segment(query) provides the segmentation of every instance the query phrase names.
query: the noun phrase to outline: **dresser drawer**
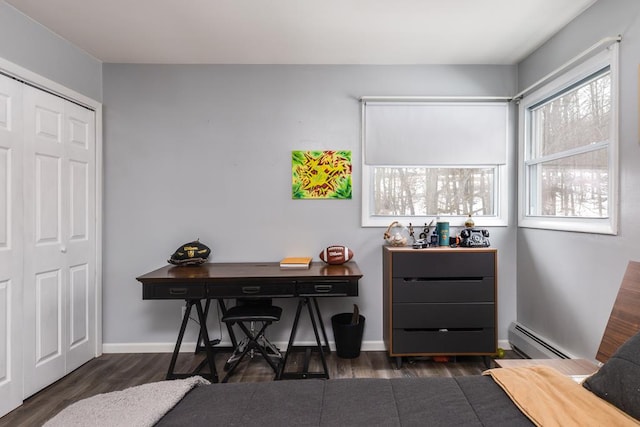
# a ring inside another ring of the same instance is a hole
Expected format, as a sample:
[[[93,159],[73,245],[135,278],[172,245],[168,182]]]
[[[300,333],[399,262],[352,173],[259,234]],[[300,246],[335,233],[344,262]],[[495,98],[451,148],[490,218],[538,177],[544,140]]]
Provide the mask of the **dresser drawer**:
[[[257,281],[248,281],[242,285],[234,284],[210,284],[207,288],[207,293],[210,298],[230,298],[263,297],[291,297],[295,296],[295,283],[291,281],[284,281],[281,283],[264,283]]]
[[[422,303],[404,303],[400,304],[393,304],[393,329],[445,329],[468,328],[495,328],[495,307],[493,303],[474,303],[470,304],[460,303],[436,303],[432,304]]]
[[[194,285],[190,284],[179,285],[171,284],[156,284],[152,285],[143,285],[143,299],[206,299],[206,288],[204,284],[198,284]]]
[[[441,279],[415,278],[393,278],[393,303],[427,302],[431,303],[438,302],[495,302],[495,277],[477,278]]]
[[[436,331],[430,330],[414,330],[394,329],[393,334],[392,355],[423,353],[450,354],[479,354],[477,353],[494,354],[497,350],[496,345],[495,328],[479,328],[481,329]]]
[[[316,281],[312,283],[298,282],[297,287],[299,296],[357,296],[357,284],[351,282],[347,280],[339,280],[335,281]]]
[[[424,251],[393,253],[393,278],[442,278],[483,277],[495,277],[495,252],[441,252],[424,250]]]

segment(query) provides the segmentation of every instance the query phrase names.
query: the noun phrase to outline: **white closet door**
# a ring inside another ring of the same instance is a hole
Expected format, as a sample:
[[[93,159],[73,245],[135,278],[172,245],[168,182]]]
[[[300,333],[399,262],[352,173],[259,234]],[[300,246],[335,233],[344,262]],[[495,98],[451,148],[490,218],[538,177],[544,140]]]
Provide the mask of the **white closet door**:
[[[19,406],[22,402],[23,395],[22,364],[22,295],[23,258],[22,163],[22,102],[21,98],[22,84],[12,79],[0,74],[0,416]]]
[[[66,281],[64,263],[65,244],[62,231],[63,206],[62,193],[67,185],[68,178],[64,176],[62,164],[64,151],[63,134],[64,99],[25,86],[24,95],[25,184],[24,189],[25,203],[24,318],[25,329],[24,342],[24,363],[25,397],[62,377],[65,372],[63,344],[67,338],[64,326],[65,300],[63,285]]]
[[[95,290],[95,153],[94,134],[91,113],[85,114],[76,105],[48,93],[25,86],[24,95],[25,184],[24,188],[25,202],[24,317],[25,330],[24,355],[24,397],[29,396],[93,357],[94,352]]]
[[[67,193],[65,197],[65,207],[68,211],[68,215],[63,216],[63,227],[66,243],[65,265],[68,270],[67,309],[66,373],[70,372],[95,356],[95,328],[96,284],[95,280],[96,258],[95,166],[95,113],[67,101],[65,108],[65,159],[63,163],[68,179]]]

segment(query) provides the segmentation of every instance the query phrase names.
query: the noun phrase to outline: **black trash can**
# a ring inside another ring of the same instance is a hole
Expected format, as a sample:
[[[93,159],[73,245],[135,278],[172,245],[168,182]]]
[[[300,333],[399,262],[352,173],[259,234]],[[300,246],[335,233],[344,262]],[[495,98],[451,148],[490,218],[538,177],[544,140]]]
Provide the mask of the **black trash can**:
[[[331,319],[335,342],[337,357],[344,358],[350,359],[359,357],[360,352],[365,321],[364,316],[357,314],[358,319],[357,324],[353,322],[354,315],[351,313],[341,313],[333,316]]]

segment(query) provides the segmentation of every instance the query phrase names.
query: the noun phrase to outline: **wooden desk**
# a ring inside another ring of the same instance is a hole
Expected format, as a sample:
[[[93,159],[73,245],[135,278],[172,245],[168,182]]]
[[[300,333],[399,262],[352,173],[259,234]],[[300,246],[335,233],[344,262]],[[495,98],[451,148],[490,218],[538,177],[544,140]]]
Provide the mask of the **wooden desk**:
[[[533,366],[542,365],[551,367],[557,370],[561,373],[568,376],[575,376],[590,375],[598,370],[598,366],[585,359],[495,359],[494,361],[497,367],[507,368]]]
[[[277,378],[328,378],[328,371],[324,354],[329,348],[326,333],[317,302],[316,297],[358,296],[358,281],[363,276],[355,261],[340,265],[328,265],[321,262],[312,262],[310,269],[281,269],[278,263],[208,263],[192,266],[178,266],[168,265],[143,275],[136,279],[142,283],[143,299],[156,300],[179,299],[187,301],[187,306],[166,379],[181,378],[195,374],[207,363],[211,373],[208,378],[213,382],[217,382],[212,344],[206,326],[206,320],[211,300],[217,300],[223,314],[227,311],[223,299],[240,298],[298,298],[299,302],[286,353]],[[294,345],[299,320],[303,306],[307,307],[324,369],[324,373],[308,372],[308,366],[306,362],[302,372],[285,372],[286,362],[291,351],[303,349],[310,355],[307,347]],[[203,363],[193,372],[185,374],[175,374],[174,369],[177,358],[191,310],[195,306],[200,326],[200,334],[207,357]],[[316,323],[319,323],[324,340],[324,346],[320,340]],[[233,331],[229,330],[233,346],[237,343]],[[205,307],[201,302],[206,301]]]

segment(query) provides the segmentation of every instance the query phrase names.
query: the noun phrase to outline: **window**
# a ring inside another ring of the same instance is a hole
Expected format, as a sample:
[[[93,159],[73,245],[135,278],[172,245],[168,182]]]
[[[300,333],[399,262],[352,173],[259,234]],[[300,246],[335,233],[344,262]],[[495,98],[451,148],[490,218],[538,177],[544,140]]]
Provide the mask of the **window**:
[[[420,226],[438,217],[454,226],[461,226],[470,213],[478,226],[507,225],[507,160],[509,156],[509,104],[504,101],[379,101],[363,98],[363,193],[362,226],[386,226],[393,221]]]
[[[617,142],[617,117],[616,44],[610,48],[571,70],[544,87],[523,99],[520,106],[521,123],[520,136],[521,143],[520,178],[520,226],[527,227],[611,234],[616,234]]]

